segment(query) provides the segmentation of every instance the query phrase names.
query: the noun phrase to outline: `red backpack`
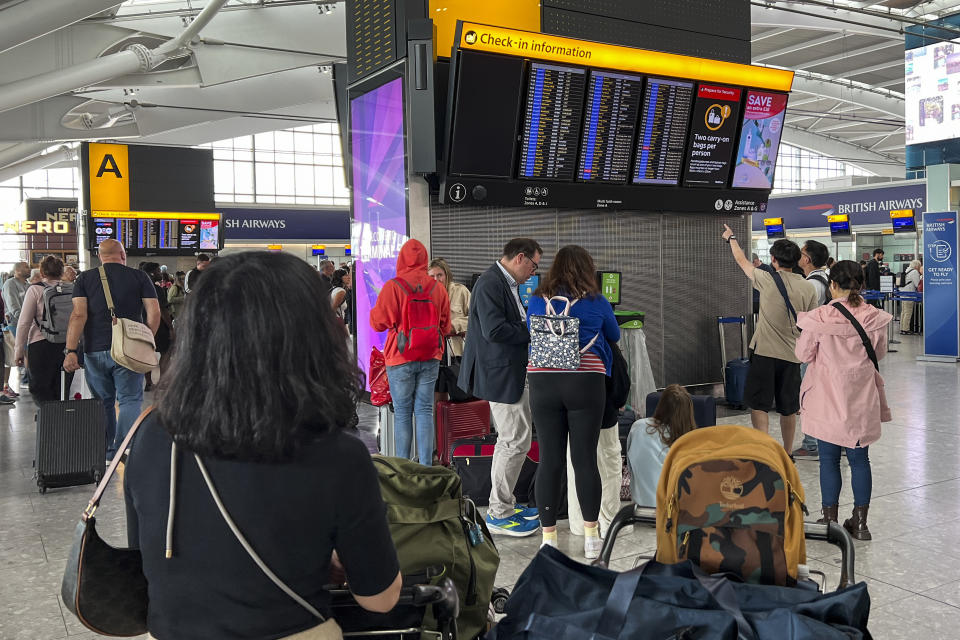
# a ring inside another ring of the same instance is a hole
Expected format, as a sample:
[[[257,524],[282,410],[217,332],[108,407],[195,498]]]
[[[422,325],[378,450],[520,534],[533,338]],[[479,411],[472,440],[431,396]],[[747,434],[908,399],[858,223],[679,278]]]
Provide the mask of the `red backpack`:
[[[397,350],[408,361],[428,361],[443,353],[443,338],[439,324],[439,310],[430,295],[437,284],[435,280],[425,292],[420,284],[414,290],[409,283],[398,277],[394,281],[407,293],[402,307],[400,324],[397,330]]]

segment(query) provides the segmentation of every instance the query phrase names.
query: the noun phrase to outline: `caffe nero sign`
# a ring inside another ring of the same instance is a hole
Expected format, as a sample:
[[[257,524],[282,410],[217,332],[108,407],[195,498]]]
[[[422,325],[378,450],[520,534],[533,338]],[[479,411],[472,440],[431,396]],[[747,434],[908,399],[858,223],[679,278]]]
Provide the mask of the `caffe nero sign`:
[[[225,241],[262,240],[342,240],[349,243],[350,233],[349,210],[345,208],[315,209],[267,209],[221,208]]]
[[[852,232],[857,226],[870,225],[890,225],[890,212],[894,210],[913,209],[919,223],[925,210],[926,188],[924,183],[911,184],[844,191],[828,192],[799,196],[771,197],[764,213],[754,213],[752,217],[752,231],[763,231],[763,218],[782,217],[786,230],[811,228],[829,229],[827,216],[837,214],[848,214]]]

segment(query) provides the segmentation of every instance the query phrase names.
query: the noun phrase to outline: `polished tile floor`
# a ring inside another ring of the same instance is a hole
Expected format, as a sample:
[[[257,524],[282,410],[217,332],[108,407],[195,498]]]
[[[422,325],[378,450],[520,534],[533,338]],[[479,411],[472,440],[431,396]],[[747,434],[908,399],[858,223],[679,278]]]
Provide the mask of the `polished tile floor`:
[[[873,604],[870,629],[879,640],[960,638],[960,484],[960,366],[916,362],[921,338],[907,336],[881,364],[895,421],[885,425],[882,439],[870,448],[875,482],[869,522],[875,540],[856,544],[858,578],[868,582]],[[0,410],[0,639],[46,640],[101,637],[88,633],[65,608],[59,597],[60,582],[74,527],[93,486],[37,492],[32,469],[35,441],[34,406],[26,392],[16,407]],[[502,559],[496,584],[511,588],[539,546],[539,535],[524,539],[497,538]],[[624,570],[655,551],[654,530],[639,528],[615,541],[612,568]],[[125,544],[123,505],[119,491],[114,485],[98,511],[98,529],[106,540],[118,545]],[[808,545],[809,565],[827,573],[831,589],[837,583],[839,553],[824,543]],[[819,509],[818,464],[812,461],[797,462],[812,514]],[[582,539],[569,534],[561,522],[560,548],[576,558],[582,558]],[[841,514],[850,509],[849,471],[845,470]],[[720,422],[749,424],[745,415],[723,417]],[[371,412],[363,412],[363,423],[370,421]]]

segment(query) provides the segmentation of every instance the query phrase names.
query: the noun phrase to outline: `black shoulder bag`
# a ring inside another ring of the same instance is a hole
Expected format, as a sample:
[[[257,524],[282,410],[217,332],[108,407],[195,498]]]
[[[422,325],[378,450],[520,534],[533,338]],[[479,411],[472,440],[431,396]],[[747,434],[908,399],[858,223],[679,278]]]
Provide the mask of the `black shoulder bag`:
[[[839,302],[836,302],[831,305],[839,311],[854,327],[858,333],[869,358],[878,372],[879,366],[877,357],[872,342],[862,326],[850,312],[850,311]]]
[[[774,281],[784,301],[788,311],[793,318],[795,325],[797,321],[797,314],[790,300],[782,278],[779,273],[773,271],[772,276]]]

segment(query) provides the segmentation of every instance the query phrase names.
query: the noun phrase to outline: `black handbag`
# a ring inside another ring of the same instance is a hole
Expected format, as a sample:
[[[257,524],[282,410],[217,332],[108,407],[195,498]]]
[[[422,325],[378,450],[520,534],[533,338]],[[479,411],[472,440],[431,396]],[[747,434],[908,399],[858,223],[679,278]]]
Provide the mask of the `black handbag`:
[[[128,637],[147,633],[147,582],[143,572],[141,555],[139,549],[125,549],[112,547],[101,539],[96,530],[96,520],[93,516],[108,484],[122,459],[119,453],[114,458],[77,524],[61,587],[61,595],[66,606],[88,629],[104,635]],[[153,407],[148,407],[139,417],[126,436],[118,452],[127,450],[136,432]]]

